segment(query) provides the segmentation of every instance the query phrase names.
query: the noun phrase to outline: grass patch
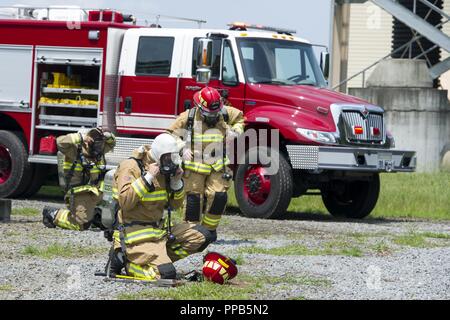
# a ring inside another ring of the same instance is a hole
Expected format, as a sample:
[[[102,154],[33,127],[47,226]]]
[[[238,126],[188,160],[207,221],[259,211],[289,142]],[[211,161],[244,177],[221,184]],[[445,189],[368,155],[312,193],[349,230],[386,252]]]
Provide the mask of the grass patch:
[[[0,287],[0,292],[6,292],[11,291],[15,288],[14,287],[8,284],[1,284]]]
[[[233,258],[238,266],[245,264],[245,257],[244,259],[243,255],[239,254],[233,257]]]
[[[306,256],[336,255],[351,256],[356,257],[360,257],[364,254],[360,248],[352,246],[350,244],[342,242],[329,242],[324,244],[323,248],[309,248],[303,245],[296,244],[272,248],[263,248],[255,246],[241,248],[236,252],[243,254],[265,254],[279,256],[291,255]]]
[[[411,247],[420,248],[430,247],[430,245],[422,234],[417,233],[413,232],[410,232],[410,233],[398,236],[393,237],[393,242],[398,245]]]
[[[393,251],[391,247],[384,241],[381,241],[371,247],[373,251],[375,251],[376,254],[381,255],[388,255],[392,253]]]
[[[152,290],[148,289],[133,293],[121,293],[116,298],[120,300],[146,300],[150,299],[179,300],[248,300],[258,293],[264,292],[264,287],[268,285],[280,285],[284,284],[295,285],[318,286],[327,287],[331,286],[331,282],[327,279],[317,278],[303,275],[297,276],[289,274],[288,275],[276,277],[268,275],[252,276],[240,274],[237,278],[232,280],[232,282],[219,287],[213,283],[207,281],[195,283],[188,283],[178,287],[161,289],[157,288]]]
[[[37,194],[38,196],[53,197],[64,197],[64,193],[63,189],[59,186],[51,185],[45,185],[41,187]]]
[[[20,236],[21,234],[21,233],[14,231],[6,231],[4,235],[7,237]]]
[[[26,208],[13,208],[11,213],[12,215],[29,216],[37,216],[41,214],[41,213],[38,209],[34,208],[28,208],[24,207]]]
[[[441,233],[427,232],[423,232],[425,233],[421,233],[421,235],[427,238],[443,239],[450,240],[450,234]]]
[[[381,189],[378,203],[370,217],[381,218],[387,217],[408,218],[416,218],[446,220],[450,220],[450,172],[438,172],[436,173],[403,173],[381,174]],[[328,214],[328,212],[323,204],[320,196],[306,196],[292,199],[288,211],[293,212]],[[234,207],[234,212],[238,206],[235,199],[233,188],[229,192],[229,200],[228,207]]]
[[[251,299],[252,295],[256,293],[264,287],[261,281],[254,281],[249,283],[233,284],[228,284],[218,287],[218,285],[211,282],[203,281],[205,282],[193,283],[188,283],[179,287],[171,288],[149,290],[145,290],[135,293],[122,293],[117,296],[117,299],[122,300],[146,300],[150,299],[179,300],[247,300]]]
[[[332,283],[329,279],[319,278],[303,275],[296,276],[292,275],[285,275],[281,277],[265,276],[258,277],[261,281],[266,283],[275,285],[280,284],[301,285],[312,286],[327,287],[331,287]]]
[[[66,258],[77,258],[89,256],[102,252],[104,252],[104,248],[88,247],[84,247],[77,245],[63,245],[55,243],[43,248],[39,248],[35,246],[31,245],[27,246],[23,249],[21,253],[25,255],[29,255],[38,257],[48,259],[59,257]]]

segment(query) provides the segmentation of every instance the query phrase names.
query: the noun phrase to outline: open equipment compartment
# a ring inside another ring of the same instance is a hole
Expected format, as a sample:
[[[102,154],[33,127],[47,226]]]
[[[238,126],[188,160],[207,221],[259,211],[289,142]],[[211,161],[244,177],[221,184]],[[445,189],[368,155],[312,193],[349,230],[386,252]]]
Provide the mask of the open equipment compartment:
[[[38,91],[36,98],[39,116],[37,129],[76,131],[82,127],[96,127],[99,112],[101,77],[101,50],[72,48],[38,48],[36,52],[37,86]]]
[[[33,115],[36,131],[32,136],[37,138],[34,144],[39,151],[40,139],[44,137],[55,136],[70,132],[76,132],[83,128],[92,128],[97,126],[100,112],[102,68],[102,49],[37,47],[35,58],[35,91]]]

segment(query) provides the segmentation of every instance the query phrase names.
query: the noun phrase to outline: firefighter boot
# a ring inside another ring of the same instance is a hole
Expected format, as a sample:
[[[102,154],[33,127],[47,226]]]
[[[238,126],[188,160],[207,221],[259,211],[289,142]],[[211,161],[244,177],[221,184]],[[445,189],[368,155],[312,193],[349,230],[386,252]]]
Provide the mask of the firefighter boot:
[[[115,277],[116,275],[120,275],[123,268],[125,268],[125,257],[121,250],[115,250],[113,251],[109,267],[109,276],[111,277]]]
[[[45,206],[42,213],[43,215],[43,223],[46,227],[51,228],[55,228],[56,226],[54,223],[55,218],[58,212],[58,209],[56,208]]]

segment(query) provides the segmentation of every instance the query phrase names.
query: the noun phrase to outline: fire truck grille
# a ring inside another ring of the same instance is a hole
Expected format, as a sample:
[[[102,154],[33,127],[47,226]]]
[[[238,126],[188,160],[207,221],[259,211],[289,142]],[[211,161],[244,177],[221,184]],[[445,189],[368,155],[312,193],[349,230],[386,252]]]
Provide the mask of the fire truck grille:
[[[383,119],[383,115],[376,113],[370,113],[365,116],[361,113],[356,111],[344,111],[342,115],[347,141],[351,142],[368,143],[379,143],[385,140],[385,133]]]

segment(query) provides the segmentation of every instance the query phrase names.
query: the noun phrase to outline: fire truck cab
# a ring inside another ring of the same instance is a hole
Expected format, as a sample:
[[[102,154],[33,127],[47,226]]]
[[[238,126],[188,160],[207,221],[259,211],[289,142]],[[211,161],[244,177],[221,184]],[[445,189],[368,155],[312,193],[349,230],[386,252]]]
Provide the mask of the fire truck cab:
[[[279,157],[279,171],[271,176],[263,164],[243,162],[234,166],[236,198],[243,213],[251,217],[279,217],[285,213],[291,198],[309,194],[311,190],[318,190],[330,214],[358,218],[366,217],[376,205],[380,187],[379,172],[410,172],[415,170],[415,152],[393,149],[394,141],[385,127],[383,109],[360,99],[329,90],[310,43],[293,35],[290,30],[240,24],[233,24],[225,30],[151,28],[135,26],[132,17],[110,10],[91,10],[80,16],[79,21],[67,21],[31,18],[0,19],[0,165],[0,197],[27,197],[36,192],[56,163],[55,136],[102,125],[118,133],[118,141],[114,152],[106,158],[112,167],[128,157],[133,149],[146,143],[169,126],[181,112],[190,107],[193,94],[205,85],[196,81],[197,63],[196,53],[199,40],[208,36],[212,42],[209,86],[219,89],[232,105],[245,113],[247,129],[279,131],[279,147],[268,150],[271,155]],[[257,148],[247,148],[241,156],[246,160]]]

